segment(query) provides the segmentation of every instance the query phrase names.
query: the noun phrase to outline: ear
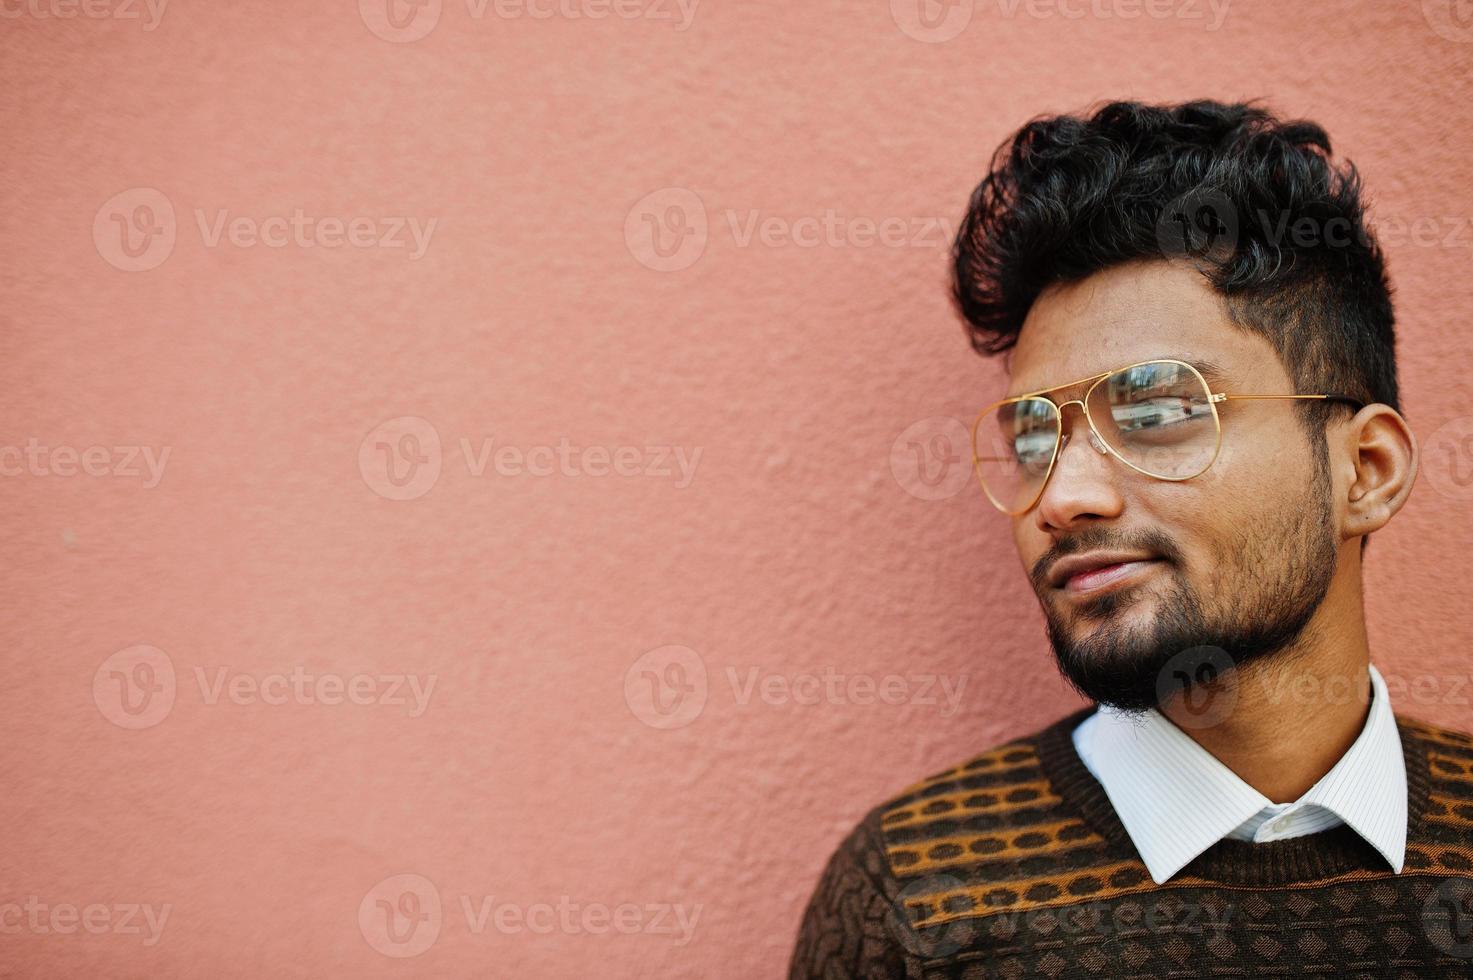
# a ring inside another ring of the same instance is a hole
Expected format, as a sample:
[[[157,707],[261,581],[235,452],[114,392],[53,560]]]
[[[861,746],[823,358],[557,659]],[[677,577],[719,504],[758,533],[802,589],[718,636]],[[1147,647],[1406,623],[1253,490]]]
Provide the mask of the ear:
[[[1385,526],[1408,499],[1418,471],[1419,449],[1414,433],[1399,413],[1388,405],[1376,403],[1361,409],[1345,426],[1345,444],[1353,470],[1353,479],[1346,493],[1346,537],[1363,537]]]

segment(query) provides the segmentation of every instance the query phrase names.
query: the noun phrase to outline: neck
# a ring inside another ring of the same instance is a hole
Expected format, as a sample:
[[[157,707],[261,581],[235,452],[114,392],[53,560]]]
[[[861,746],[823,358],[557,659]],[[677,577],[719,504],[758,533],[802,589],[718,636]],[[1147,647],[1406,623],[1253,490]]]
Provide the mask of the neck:
[[[1162,713],[1253,788],[1275,803],[1293,802],[1315,785],[1349,749],[1364,727],[1373,693],[1368,670],[1370,660],[1363,615],[1333,615],[1353,597],[1334,594],[1339,586],[1332,584],[1330,593],[1293,648],[1282,650],[1230,675],[1226,682],[1235,685],[1236,704],[1224,720],[1209,727],[1193,727],[1177,701],[1161,707]],[[1359,584],[1354,587],[1354,608],[1359,611]]]

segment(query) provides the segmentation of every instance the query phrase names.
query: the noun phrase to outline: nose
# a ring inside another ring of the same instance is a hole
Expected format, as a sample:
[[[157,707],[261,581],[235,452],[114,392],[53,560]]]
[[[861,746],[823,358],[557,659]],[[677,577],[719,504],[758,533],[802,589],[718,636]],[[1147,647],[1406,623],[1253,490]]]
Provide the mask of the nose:
[[[1113,481],[1112,470],[1103,459],[1095,459],[1096,465],[1088,465],[1093,456],[1083,450],[1084,441],[1071,438],[1081,426],[1087,435],[1087,443],[1100,457],[1109,456],[1108,451],[1087,421],[1083,401],[1074,400],[1060,404],[1061,446],[1051,474],[1034,510],[1036,524],[1045,531],[1067,528],[1091,517],[1106,518],[1118,517],[1123,507],[1123,499]],[[1069,406],[1078,406],[1081,412],[1071,417]]]
[[[1090,445],[1101,455],[1108,455],[1108,451],[1088,422],[1086,405],[1078,399],[1064,402],[1059,405],[1060,421],[1063,443],[1066,448],[1072,429],[1065,410],[1072,405],[1077,405],[1080,409],[1080,418],[1074,425],[1084,425]],[[1061,455],[1064,450],[1061,446]]]

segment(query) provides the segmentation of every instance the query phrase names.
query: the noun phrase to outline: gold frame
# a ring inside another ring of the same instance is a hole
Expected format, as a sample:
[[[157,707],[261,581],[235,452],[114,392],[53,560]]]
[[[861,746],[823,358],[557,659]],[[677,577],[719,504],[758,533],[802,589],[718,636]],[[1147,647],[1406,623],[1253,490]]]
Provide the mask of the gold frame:
[[[1151,358],[1062,384],[1002,399],[989,405],[979,412],[971,428],[972,468],[985,495],[995,508],[1010,516],[1017,516],[1030,511],[1040,498],[1051,477],[1062,446],[1064,409],[1071,404],[1079,404],[1095,443],[1126,466],[1153,479],[1180,482],[1199,476],[1214,464],[1220,453],[1222,442],[1222,425],[1216,404],[1231,400],[1310,399],[1341,401],[1355,406],[1357,411],[1364,407],[1364,402],[1343,394],[1231,394],[1213,391],[1205,378],[1195,366],[1187,362],[1170,358]],[[1088,400],[1099,383],[1112,375],[1152,363],[1171,363],[1187,368],[1198,380],[1207,393],[1215,430],[1213,455],[1200,470],[1187,476],[1163,477],[1140,468],[1126,459],[1098,433],[1087,407]],[[1055,440],[1047,470],[1034,497],[1021,510],[1009,510],[996,499],[988,488],[978,465],[983,459],[977,455],[977,430],[983,419],[1003,405],[1037,398],[1041,395],[1082,384],[1087,381],[1093,382],[1081,398],[1058,403],[1050,399],[1043,399],[1054,405]]]

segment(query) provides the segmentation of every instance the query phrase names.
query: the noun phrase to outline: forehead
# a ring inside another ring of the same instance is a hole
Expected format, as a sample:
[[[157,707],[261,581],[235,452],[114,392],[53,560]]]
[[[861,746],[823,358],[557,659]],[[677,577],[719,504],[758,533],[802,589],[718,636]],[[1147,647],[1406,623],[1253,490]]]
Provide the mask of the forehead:
[[[1267,370],[1275,382],[1287,377],[1267,341],[1232,324],[1221,298],[1195,269],[1154,261],[1112,267],[1078,282],[1050,286],[1032,306],[1011,356],[1008,396],[1050,388],[1138,362],[1159,358],[1181,359],[1199,368],[1216,389],[1219,382],[1253,372],[1256,384]]]

